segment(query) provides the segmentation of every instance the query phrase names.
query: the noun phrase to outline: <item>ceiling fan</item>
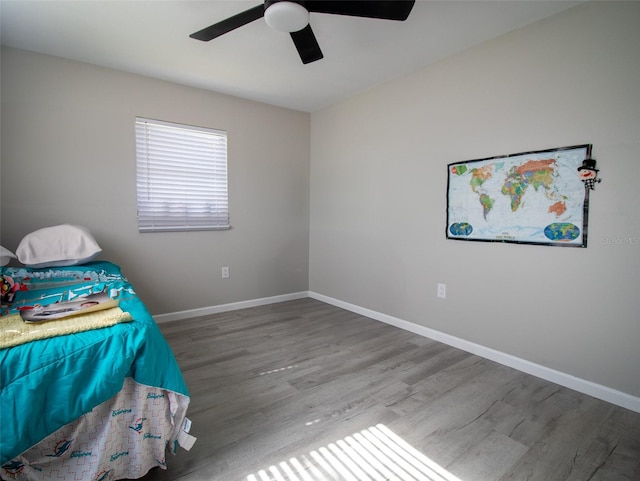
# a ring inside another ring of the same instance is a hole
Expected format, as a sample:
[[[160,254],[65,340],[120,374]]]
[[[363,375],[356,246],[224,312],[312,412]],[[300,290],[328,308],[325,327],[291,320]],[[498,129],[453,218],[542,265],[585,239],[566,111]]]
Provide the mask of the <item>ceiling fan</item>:
[[[214,24],[190,35],[191,38],[203,41],[208,41],[264,17],[267,24],[278,31],[289,32],[304,65],[322,59],[323,54],[309,23],[310,12],[403,21],[407,18],[413,7],[415,0],[357,0],[353,1],[345,0],[266,0],[263,5],[259,5]]]

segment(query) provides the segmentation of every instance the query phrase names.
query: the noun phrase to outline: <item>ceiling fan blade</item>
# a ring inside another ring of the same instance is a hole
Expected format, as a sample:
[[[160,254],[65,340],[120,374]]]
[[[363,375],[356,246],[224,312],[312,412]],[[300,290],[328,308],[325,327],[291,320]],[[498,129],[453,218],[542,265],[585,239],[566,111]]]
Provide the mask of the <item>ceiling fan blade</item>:
[[[319,60],[323,58],[323,54],[310,25],[308,25],[300,31],[290,33],[292,39],[297,49],[303,64],[307,64]]]
[[[414,5],[415,0],[374,0],[370,1],[366,0],[310,0],[302,2],[309,12],[325,13],[334,14],[402,21],[406,20]]]
[[[228,18],[222,21],[212,25],[190,35],[191,38],[203,41],[209,41],[215,38],[254,21],[264,16],[264,5],[262,4]]]

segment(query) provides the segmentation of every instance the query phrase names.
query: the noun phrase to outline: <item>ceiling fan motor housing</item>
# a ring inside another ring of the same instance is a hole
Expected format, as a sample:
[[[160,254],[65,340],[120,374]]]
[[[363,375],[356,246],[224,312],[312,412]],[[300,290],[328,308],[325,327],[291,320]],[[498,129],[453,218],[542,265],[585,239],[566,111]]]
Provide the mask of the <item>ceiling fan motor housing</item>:
[[[301,3],[287,0],[266,0],[264,16],[265,21],[270,27],[282,32],[296,32],[305,28],[309,23],[309,12]]]

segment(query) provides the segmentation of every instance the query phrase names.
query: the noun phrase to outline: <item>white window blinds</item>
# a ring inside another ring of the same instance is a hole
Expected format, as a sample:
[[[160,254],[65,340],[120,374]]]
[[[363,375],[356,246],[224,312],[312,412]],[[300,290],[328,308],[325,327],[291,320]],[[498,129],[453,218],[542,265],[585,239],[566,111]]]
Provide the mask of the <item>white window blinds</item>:
[[[227,132],[140,118],[136,118],[137,203],[139,232],[143,232],[229,229],[227,177]]]

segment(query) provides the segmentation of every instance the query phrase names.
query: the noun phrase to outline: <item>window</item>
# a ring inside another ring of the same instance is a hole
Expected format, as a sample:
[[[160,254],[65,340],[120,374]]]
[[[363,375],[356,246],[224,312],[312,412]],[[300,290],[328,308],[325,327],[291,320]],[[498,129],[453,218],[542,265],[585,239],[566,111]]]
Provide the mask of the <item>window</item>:
[[[227,132],[136,117],[137,204],[139,232],[204,230],[218,230],[229,229],[227,178]]]

